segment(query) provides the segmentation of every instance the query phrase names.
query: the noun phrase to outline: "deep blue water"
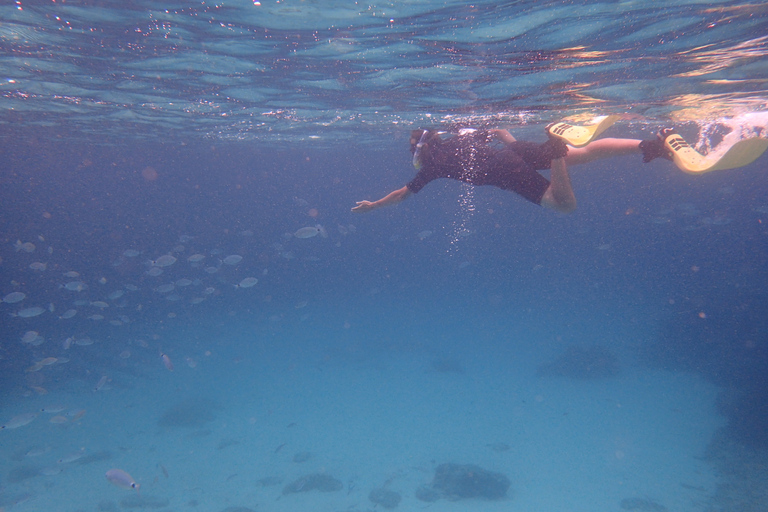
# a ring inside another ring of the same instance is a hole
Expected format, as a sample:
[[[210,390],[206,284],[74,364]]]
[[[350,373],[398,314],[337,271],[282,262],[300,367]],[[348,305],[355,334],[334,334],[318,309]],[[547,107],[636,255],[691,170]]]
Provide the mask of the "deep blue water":
[[[726,436],[751,449],[768,447],[767,350],[768,190],[765,155],[746,167],[692,177],[662,159],[643,165],[640,155],[605,160],[570,170],[579,208],[570,215],[556,214],[500,190],[438,180],[401,205],[360,215],[349,212],[357,200],[376,199],[408,182],[414,176],[407,140],[414,127],[501,126],[528,140],[544,141],[544,124],[570,115],[616,113],[625,115],[605,136],[651,139],[660,127],[676,125],[690,142],[706,142],[709,128],[752,113],[765,115],[766,8],[740,2],[669,2],[661,7],[631,2],[413,2],[373,5],[315,2],[156,3],[18,2],[0,9],[0,92],[4,108],[0,118],[0,295],[23,291],[21,303],[1,303],[0,422],[28,411],[44,392],[60,398],[88,396],[102,373],[119,390],[139,389],[168,379],[158,352],[169,354],[181,374],[192,351],[197,365],[206,350],[224,354],[213,375],[226,375],[228,363],[246,361],[234,373],[239,390],[268,385],[270,372],[283,377],[302,364],[340,375],[396,357],[434,367],[458,364],[471,382],[491,383],[524,356],[539,364],[574,346],[604,346],[615,352],[628,370],[692,373],[723,390],[717,411],[724,419]],[[12,478],[11,447],[6,443],[0,478],[0,509],[30,510],[42,492],[33,478],[23,493]],[[175,383],[180,394],[207,396],[225,381]],[[158,276],[147,275],[152,260],[171,253],[178,260]],[[321,225],[328,237],[296,238],[297,229]],[[26,319],[10,315],[37,305],[45,311]],[[320,401],[317,417],[335,417],[335,408]],[[46,339],[37,346],[20,340],[34,330]],[[135,408],[154,426],[157,407]],[[33,369],[45,357],[66,358],[67,362]],[[39,442],[19,429],[13,445]],[[61,286],[78,280],[88,287],[77,293]],[[96,344],[68,347],[66,340],[88,338]],[[246,276],[260,280],[251,288],[235,288]],[[186,261],[193,253],[206,256],[200,267]],[[34,251],[17,250],[16,241],[34,243]],[[449,421],[434,427],[450,439]],[[229,255],[243,256],[235,266],[222,262]],[[490,403],[476,415],[497,413]],[[229,411],[239,397],[229,389]],[[170,293],[156,290],[174,282]]]

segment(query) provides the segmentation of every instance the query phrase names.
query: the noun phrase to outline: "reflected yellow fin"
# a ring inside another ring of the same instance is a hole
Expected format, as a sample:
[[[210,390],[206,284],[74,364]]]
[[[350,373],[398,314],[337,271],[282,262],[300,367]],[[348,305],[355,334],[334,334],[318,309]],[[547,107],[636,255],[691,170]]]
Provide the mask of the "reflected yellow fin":
[[[680,135],[672,133],[665,140],[665,145],[672,153],[674,162],[682,171],[694,174],[699,174],[713,171],[729,169],[745,166],[753,162],[768,149],[768,139],[760,138],[753,138],[742,140],[733,145],[723,156],[716,160],[709,159],[699,153],[688,144]]]
[[[549,127],[549,133],[563,140],[567,143],[575,147],[583,146],[599,135],[618,120],[621,117],[617,115],[610,115],[596,118],[594,123],[586,126],[581,126],[575,125],[565,122],[559,122]]]

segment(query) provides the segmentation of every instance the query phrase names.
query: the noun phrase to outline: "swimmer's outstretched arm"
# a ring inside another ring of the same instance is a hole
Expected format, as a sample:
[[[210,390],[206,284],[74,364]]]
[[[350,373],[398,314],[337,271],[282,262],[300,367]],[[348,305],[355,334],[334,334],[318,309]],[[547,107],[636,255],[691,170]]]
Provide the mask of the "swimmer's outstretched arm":
[[[351,211],[359,213],[366,212],[382,207],[396,204],[401,202],[413,194],[409,189],[405,186],[388,194],[384,197],[376,201],[371,202],[366,200],[357,202],[357,206],[352,208]]]

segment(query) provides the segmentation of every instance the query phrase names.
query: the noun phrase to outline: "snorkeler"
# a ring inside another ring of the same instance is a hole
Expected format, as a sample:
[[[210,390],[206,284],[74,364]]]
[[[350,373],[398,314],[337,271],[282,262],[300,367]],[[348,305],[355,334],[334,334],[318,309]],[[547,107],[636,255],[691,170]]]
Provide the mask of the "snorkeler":
[[[584,132],[584,128],[558,123],[547,127],[548,140],[542,144],[517,140],[506,130],[484,130],[462,129],[458,134],[444,138],[436,130],[413,130],[410,140],[413,163],[418,172],[406,186],[391,192],[377,201],[359,201],[352,211],[360,213],[401,202],[419,191],[430,182],[439,178],[449,178],[478,186],[489,185],[514,192],[533,203],[566,213],[576,209],[576,201],[567,168],[571,165],[585,164],[600,159],[642,152],[644,163],[660,157],[672,160],[672,153],[663,141],[674,131],[664,129],[655,140],[607,138],[588,142],[596,134],[594,129],[582,139],[585,145],[577,147],[567,144],[562,132],[563,127]],[[549,180],[536,171],[551,169]],[[600,131],[613,123],[611,119],[606,121]]]

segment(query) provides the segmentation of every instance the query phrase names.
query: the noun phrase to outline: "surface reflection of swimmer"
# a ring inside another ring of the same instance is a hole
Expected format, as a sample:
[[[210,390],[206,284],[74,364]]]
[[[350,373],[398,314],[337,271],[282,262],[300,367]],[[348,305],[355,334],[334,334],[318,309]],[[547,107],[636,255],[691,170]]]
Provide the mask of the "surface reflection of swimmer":
[[[448,178],[479,186],[490,185],[514,192],[531,202],[565,213],[573,211],[577,206],[568,171],[568,166],[584,164],[600,159],[642,152],[644,163],[659,157],[671,159],[670,153],[664,145],[663,135],[656,139],[644,141],[633,139],[605,138],[596,140],[578,148],[567,145],[563,140],[548,133],[550,139],[542,144],[516,140],[507,130],[479,130],[463,129],[458,134],[444,138],[435,130],[414,130],[410,139],[413,164],[419,172],[406,186],[393,191],[377,201],[358,201],[352,212],[364,212],[396,204],[419,192],[428,183],[439,178]],[[549,180],[536,171],[551,169]]]

